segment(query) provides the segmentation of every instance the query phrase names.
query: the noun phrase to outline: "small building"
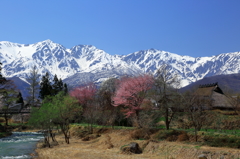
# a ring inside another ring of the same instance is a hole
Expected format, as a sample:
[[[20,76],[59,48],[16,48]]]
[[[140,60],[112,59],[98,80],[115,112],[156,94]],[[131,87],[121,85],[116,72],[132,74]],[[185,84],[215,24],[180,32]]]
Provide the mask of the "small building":
[[[222,90],[218,85],[218,83],[214,83],[210,84],[200,85],[198,89],[196,90],[195,95],[197,95],[201,96],[205,98],[210,98],[212,100],[212,104],[211,105],[212,109],[232,110],[234,107],[231,103],[232,98],[228,97],[224,94]]]

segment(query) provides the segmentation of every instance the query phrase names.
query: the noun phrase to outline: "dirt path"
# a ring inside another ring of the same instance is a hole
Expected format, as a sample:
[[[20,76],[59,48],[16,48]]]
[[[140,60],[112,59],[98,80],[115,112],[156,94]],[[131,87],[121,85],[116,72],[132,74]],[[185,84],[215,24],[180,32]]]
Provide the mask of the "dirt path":
[[[82,141],[82,139],[76,137],[72,137],[69,144],[64,143],[63,135],[55,137],[60,144],[51,148],[39,148],[36,150],[39,159],[171,159],[196,159],[199,155],[204,154],[210,159],[219,159],[220,157],[224,157],[224,159],[235,159],[240,158],[240,151],[237,149],[221,148],[207,147],[203,146],[201,147],[194,145],[184,144],[180,142],[169,142],[163,141],[159,142],[148,140],[132,140],[129,135],[131,130],[117,130],[119,131],[108,132],[103,134],[99,137],[95,139],[88,141]],[[121,146],[125,145],[131,142],[137,142],[142,149],[144,146],[144,150],[142,154],[123,154],[120,150]]]

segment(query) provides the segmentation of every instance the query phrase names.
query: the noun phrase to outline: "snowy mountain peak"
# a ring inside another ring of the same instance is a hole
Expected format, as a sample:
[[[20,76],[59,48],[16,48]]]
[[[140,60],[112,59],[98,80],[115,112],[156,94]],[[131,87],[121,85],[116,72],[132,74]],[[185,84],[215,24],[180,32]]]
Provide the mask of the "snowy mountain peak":
[[[171,72],[175,74],[177,73],[182,80],[182,86],[186,85],[208,76],[223,74],[240,73],[240,53],[238,52],[229,53],[208,57],[200,57],[196,58],[188,56],[183,56],[165,51],[154,49],[142,50],[126,55],[111,55],[102,50],[90,45],[77,45],[69,49],[48,39],[34,44],[19,44],[6,41],[0,42],[0,60],[3,64],[3,75],[7,77],[14,77],[14,76],[26,79],[32,66],[36,65],[41,75],[44,75],[48,71],[52,77],[57,74],[59,78],[66,79],[75,79],[75,81],[72,80],[68,83],[76,83],[80,84],[84,82],[88,82],[92,81],[99,82],[111,77],[119,77],[123,75],[135,75],[141,73],[152,72],[154,73],[163,64],[167,64],[171,66]]]
[[[60,48],[65,49],[62,45],[52,42],[54,41],[48,40],[44,40],[46,41],[39,42],[34,44],[35,47],[39,50],[44,49],[42,48],[47,48],[51,50],[51,51],[55,49],[56,48]]]
[[[48,39],[43,41],[41,42],[43,43],[54,43],[52,40]]]
[[[38,42],[35,44],[42,45],[60,45],[58,44],[53,42],[52,40],[48,39],[40,42]]]

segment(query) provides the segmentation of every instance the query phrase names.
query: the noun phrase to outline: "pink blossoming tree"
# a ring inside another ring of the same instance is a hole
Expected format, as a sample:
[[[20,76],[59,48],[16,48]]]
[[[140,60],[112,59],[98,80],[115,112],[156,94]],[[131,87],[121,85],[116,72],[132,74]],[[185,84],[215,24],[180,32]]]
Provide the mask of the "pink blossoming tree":
[[[148,90],[151,89],[154,82],[152,76],[148,75],[139,75],[141,76],[133,77],[125,77],[121,79],[114,97],[112,99],[114,107],[115,106],[122,106],[126,109],[123,110],[126,112],[126,117],[133,117],[135,118],[138,125],[138,127],[142,127],[139,120],[139,114],[142,108],[141,107],[141,106],[145,99],[146,99]]]
[[[89,84],[84,86],[82,86],[78,87],[73,90],[70,92],[70,96],[75,97],[79,102],[83,108],[83,112],[82,116],[83,116],[90,126],[88,126],[89,130],[90,133],[94,132],[92,126],[96,119],[97,119],[98,113],[99,113],[97,108],[98,106],[96,103],[95,99],[97,91],[96,85],[92,83]]]
[[[90,83],[90,84],[82,86],[77,87],[70,92],[70,96],[75,97],[83,107],[86,107],[87,103],[88,103],[93,100],[97,91],[96,85],[92,83]]]

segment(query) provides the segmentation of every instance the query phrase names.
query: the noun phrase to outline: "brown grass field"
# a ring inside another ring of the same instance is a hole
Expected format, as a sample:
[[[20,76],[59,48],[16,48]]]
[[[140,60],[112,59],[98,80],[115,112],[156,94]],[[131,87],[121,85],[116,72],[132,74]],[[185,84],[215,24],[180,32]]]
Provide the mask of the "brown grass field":
[[[56,138],[59,144],[50,148],[41,148],[41,143],[38,144],[36,151],[38,155],[37,159],[197,159],[200,154],[205,154],[208,159],[218,159],[222,157],[225,159],[236,159],[240,158],[240,149],[224,148],[219,148],[203,146],[198,146],[193,144],[189,144],[181,142],[158,141],[150,139],[148,140],[133,140],[131,136],[133,130],[122,129],[118,130],[106,129],[98,133],[100,137],[90,139],[87,141],[82,141],[82,138],[80,138],[77,130],[81,129],[81,127],[71,128],[71,133],[70,144],[65,144],[63,135],[57,135]],[[121,152],[120,148],[124,145],[128,144],[131,142],[137,142],[143,150],[143,154],[137,154],[125,153]]]

